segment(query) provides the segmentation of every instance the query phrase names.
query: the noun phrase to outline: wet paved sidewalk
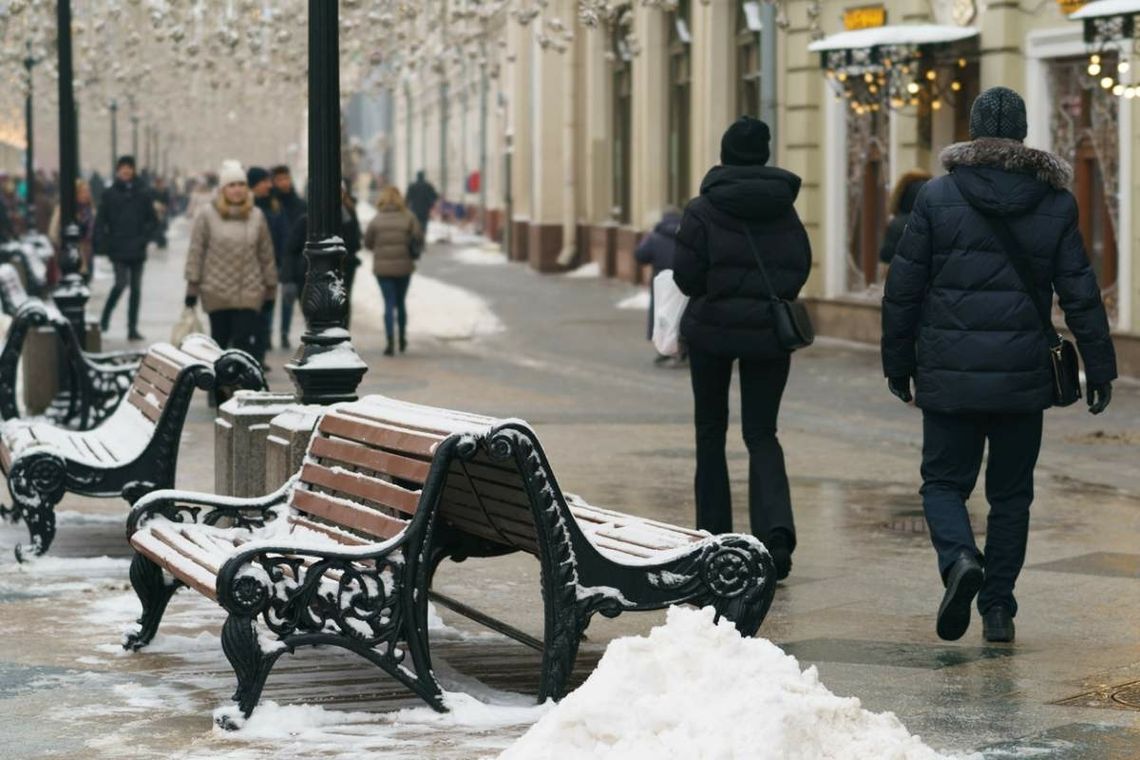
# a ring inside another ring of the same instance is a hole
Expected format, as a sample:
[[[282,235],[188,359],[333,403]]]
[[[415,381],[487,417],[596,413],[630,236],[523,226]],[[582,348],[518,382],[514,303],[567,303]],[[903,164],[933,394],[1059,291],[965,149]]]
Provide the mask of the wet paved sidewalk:
[[[887,394],[874,350],[825,342],[796,358],[781,421],[800,539],[792,577],[781,589],[761,633],[818,670],[834,693],[858,696],[870,710],[892,710],[930,745],[945,751],[983,750],[986,757],[1131,759],[1140,752],[1140,389],[1122,384],[1107,415],[1096,419],[1076,408],[1049,413],[1026,570],[1019,585],[1018,643],[1011,646],[984,646],[977,619],[961,642],[940,642],[932,625],[940,588],[917,498],[920,416]],[[222,617],[211,603],[179,593],[153,648],[127,656],[118,647],[119,634],[138,609],[128,584],[122,502],[67,498],[52,556],[20,568],[9,559],[23,528],[0,528],[0,614],[5,622],[0,663],[0,733],[4,757],[354,757],[465,758],[496,754],[537,717],[522,695],[535,689],[536,654],[445,612],[434,628],[439,664],[448,686],[512,708],[439,719],[355,657],[323,651],[286,659],[271,677],[265,695],[296,730],[288,739],[259,734],[256,726],[235,737],[211,729],[210,711],[227,703],[234,684],[216,638]],[[629,287],[590,279],[540,277],[520,268],[437,245],[427,255],[412,289],[412,346],[407,357],[383,358],[374,281],[358,277],[354,341],[371,368],[361,392],[381,392],[413,400],[526,419],[536,426],[563,486],[597,504],[687,524],[691,519],[692,436],[687,372],[653,367],[641,312],[616,309]],[[437,588],[534,634],[541,630],[536,563],[528,556],[443,566]],[[416,333],[416,317],[449,306],[441,283],[466,289],[500,319],[505,330],[473,341]],[[142,330],[152,339],[165,339],[180,310],[182,237],[174,234],[172,250],[148,263]],[[199,398],[183,441],[179,486],[210,490],[213,482],[212,413]],[[581,678],[612,636],[646,632],[664,616],[646,614],[594,621],[582,651]],[[735,427],[730,444],[738,528],[744,528],[746,458]],[[273,352],[271,382],[286,389],[285,353]],[[114,348],[125,331],[120,313],[106,344]],[[287,712],[301,702],[326,706],[329,712]],[[984,501],[973,500],[978,532],[984,531]],[[91,311],[95,314],[108,283],[99,279]]]

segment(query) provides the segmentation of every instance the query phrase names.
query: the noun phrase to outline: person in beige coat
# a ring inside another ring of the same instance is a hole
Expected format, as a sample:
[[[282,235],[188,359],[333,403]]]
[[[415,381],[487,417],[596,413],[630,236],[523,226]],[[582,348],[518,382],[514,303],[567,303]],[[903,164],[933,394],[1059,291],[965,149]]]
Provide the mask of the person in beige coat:
[[[260,361],[264,358],[258,338],[261,324],[260,311],[266,302],[274,300],[277,283],[277,273],[271,236],[265,217],[254,205],[252,194],[247,186],[245,173],[238,161],[224,161],[219,176],[219,190],[213,202],[203,208],[194,221],[185,269],[187,287],[185,304],[193,308],[200,299],[204,310],[208,315],[212,337],[223,348],[236,348],[247,351]]]
[[[407,318],[405,302],[412,274],[415,270],[415,261],[423,245],[423,232],[417,220],[407,208],[399,190],[391,185],[382,191],[377,204],[377,212],[367,227],[363,246],[373,254],[373,267],[384,301],[384,323],[387,340],[386,356],[394,356],[394,332],[398,326],[399,350],[402,354],[407,348],[406,332]]]

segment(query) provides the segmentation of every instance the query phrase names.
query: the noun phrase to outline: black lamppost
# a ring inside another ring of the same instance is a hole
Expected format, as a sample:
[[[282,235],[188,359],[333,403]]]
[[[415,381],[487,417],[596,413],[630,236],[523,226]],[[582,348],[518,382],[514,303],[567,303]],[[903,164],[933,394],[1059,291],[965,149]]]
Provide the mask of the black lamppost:
[[[23,61],[27,74],[27,88],[25,109],[26,131],[25,176],[25,216],[28,233],[35,231],[35,184],[34,161],[34,117],[33,70],[38,61],[33,57],[31,42],[27,43],[27,55]]]
[[[113,179],[118,158],[117,127],[117,118],[118,106],[117,101],[112,100],[109,107],[110,111],[111,121],[110,125],[111,131],[111,175]]]
[[[131,117],[132,131],[132,155],[136,161],[142,160],[139,155],[138,136],[139,117],[136,113],[132,113]]]
[[[347,300],[340,269],[346,252],[339,234],[341,225],[341,128],[338,39],[338,0],[309,0],[309,178],[310,188],[306,256],[308,269],[301,299],[306,328],[296,355],[286,367],[296,387],[301,403],[325,405],[357,398],[356,390],[367,367],[356,353],[346,328]]]
[[[76,183],[78,175],[78,145],[76,111],[73,84],[73,79],[70,0],[57,0],[58,56],[58,91],[60,155],[60,214],[62,241],[59,257],[61,279],[53,294],[53,299],[60,311],[71,323],[81,345],[85,345],[85,309],[89,293],[79,272],[81,263],[78,245],[80,234],[76,216]]]

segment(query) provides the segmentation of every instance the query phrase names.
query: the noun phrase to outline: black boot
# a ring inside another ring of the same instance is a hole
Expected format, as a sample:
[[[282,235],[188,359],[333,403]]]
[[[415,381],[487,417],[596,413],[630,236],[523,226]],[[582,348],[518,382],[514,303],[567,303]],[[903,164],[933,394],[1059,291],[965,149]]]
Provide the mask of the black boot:
[[[128,335],[128,340],[134,342],[141,342],[146,340],[144,336],[136,329],[130,329]]]
[[[394,356],[395,351],[394,348],[394,338],[391,332],[386,332],[386,347],[383,353],[384,356]]]
[[[406,352],[407,348],[407,341],[405,333],[401,332],[399,338],[399,352],[402,354]]]
[[[1009,609],[1004,605],[999,604],[992,607],[982,615],[983,623],[983,637],[988,642],[1012,642],[1015,637],[1015,627],[1013,617]]]
[[[964,553],[950,568],[946,577],[946,590],[938,611],[936,629],[938,636],[944,640],[957,640],[965,633],[969,626],[973,600],[980,590],[984,576],[983,569],[977,558]]]
[[[775,564],[777,581],[783,581],[789,576],[792,564],[791,553],[791,542],[789,537],[783,530],[775,530],[764,543]]]

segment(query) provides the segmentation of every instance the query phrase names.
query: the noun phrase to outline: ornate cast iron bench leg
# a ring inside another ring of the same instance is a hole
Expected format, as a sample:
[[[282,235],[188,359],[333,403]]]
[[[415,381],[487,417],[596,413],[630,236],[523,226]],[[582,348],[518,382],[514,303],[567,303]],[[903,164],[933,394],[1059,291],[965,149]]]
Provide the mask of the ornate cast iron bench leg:
[[[22,563],[27,556],[40,556],[48,550],[55,536],[56,524],[54,509],[65,493],[67,475],[64,460],[51,452],[41,451],[19,457],[12,464],[8,477],[8,487],[13,500],[11,515],[13,522],[23,520],[28,528],[31,540],[30,553],[21,544],[15,547],[15,557]]]
[[[172,596],[182,584],[176,580],[168,583],[161,568],[144,555],[136,553],[130,566],[130,578],[132,586],[142,605],[142,612],[137,621],[138,629],[124,636],[123,648],[130,651],[140,650],[151,642],[156,633],[166,608]]]

